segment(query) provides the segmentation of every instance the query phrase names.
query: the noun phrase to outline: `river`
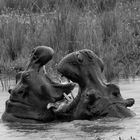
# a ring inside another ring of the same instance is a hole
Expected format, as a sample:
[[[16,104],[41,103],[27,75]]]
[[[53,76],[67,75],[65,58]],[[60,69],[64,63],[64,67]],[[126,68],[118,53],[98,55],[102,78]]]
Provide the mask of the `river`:
[[[95,121],[79,120],[77,120],[69,122],[52,123],[40,124],[33,124],[11,123],[5,123],[0,120],[0,140],[44,140],[96,140],[119,140],[119,136],[120,137],[124,140],[128,140],[131,136],[137,139],[138,140],[140,139],[140,78],[135,78],[137,79],[132,79],[126,80],[122,79],[118,81],[120,82],[114,82],[120,87],[122,96],[125,98],[133,97],[135,100],[135,105],[131,108],[136,114],[136,116],[132,118],[128,118],[124,119],[113,118],[99,119]],[[9,97],[9,95],[7,91],[3,91],[1,86],[0,89],[0,117],[4,111],[5,106],[5,102]]]

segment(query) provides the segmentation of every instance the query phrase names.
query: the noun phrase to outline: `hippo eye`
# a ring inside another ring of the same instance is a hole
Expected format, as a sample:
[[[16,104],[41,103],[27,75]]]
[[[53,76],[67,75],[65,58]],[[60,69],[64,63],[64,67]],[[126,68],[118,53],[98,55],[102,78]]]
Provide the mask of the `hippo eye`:
[[[82,63],[83,62],[83,58],[81,54],[78,53],[77,56],[79,62]]]

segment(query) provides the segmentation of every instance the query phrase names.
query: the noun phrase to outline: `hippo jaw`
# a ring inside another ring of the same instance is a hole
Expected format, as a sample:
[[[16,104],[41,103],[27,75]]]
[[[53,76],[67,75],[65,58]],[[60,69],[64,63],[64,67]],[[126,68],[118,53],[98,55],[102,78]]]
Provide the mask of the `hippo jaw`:
[[[104,69],[103,63],[92,51],[85,49],[75,52],[74,52],[68,55],[62,59],[58,66],[58,70],[61,74],[69,79],[74,82],[78,83],[81,90],[78,101],[74,110],[74,114],[73,115],[75,119],[90,119],[98,117],[129,117],[134,115],[134,113],[126,107],[131,107],[134,103],[134,99],[128,99],[126,100],[122,98],[119,88],[116,85],[112,84],[105,84],[102,79],[102,75],[103,67]],[[90,96],[88,95],[90,92]]]
[[[49,84],[49,83],[44,76],[41,75],[37,72],[33,70],[28,70],[30,71],[24,71],[21,76],[21,78],[17,84],[13,89],[9,91],[10,93],[10,97],[6,102],[6,107],[5,112],[2,117],[3,120],[6,121],[19,121],[26,120],[26,122],[47,122],[55,119],[55,117],[52,111],[48,109],[47,108],[47,104],[50,102],[54,102],[62,99],[62,95],[57,95],[50,85]]]
[[[97,57],[92,51],[85,49],[83,50],[72,53],[68,55],[62,59],[58,66],[58,72],[60,73],[67,78],[74,82],[78,83],[82,89],[83,88],[87,86],[92,86],[90,87],[96,86],[95,89],[97,86],[101,86],[100,88],[104,87],[105,85],[102,80],[101,75],[102,70],[103,72],[103,68],[104,66],[102,60]],[[86,59],[83,58],[87,57],[86,58]]]

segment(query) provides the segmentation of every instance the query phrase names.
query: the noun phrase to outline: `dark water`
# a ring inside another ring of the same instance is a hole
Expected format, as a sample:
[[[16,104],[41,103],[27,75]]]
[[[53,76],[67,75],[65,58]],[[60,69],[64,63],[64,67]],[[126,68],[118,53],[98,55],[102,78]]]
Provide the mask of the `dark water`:
[[[123,98],[127,98],[131,97],[135,98],[136,104],[131,108],[136,114],[137,115],[133,118],[121,119],[111,118],[105,119],[101,119],[94,121],[86,121],[88,120],[82,121],[78,120],[70,122],[53,123],[39,124],[32,124],[10,123],[5,123],[0,120],[0,140],[43,140],[41,139],[48,140],[99,140],[98,138],[106,140],[119,140],[119,136],[120,137],[126,140],[130,138],[132,136],[139,140],[140,138],[140,78],[133,80],[132,79],[128,80],[121,80],[117,83],[120,87]],[[1,102],[0,111],[0,117],[4,111],[5,103],[6,100],[8,99],[9,95],[6,91],[2,91],[2,90],[0,86],[0,104]]]

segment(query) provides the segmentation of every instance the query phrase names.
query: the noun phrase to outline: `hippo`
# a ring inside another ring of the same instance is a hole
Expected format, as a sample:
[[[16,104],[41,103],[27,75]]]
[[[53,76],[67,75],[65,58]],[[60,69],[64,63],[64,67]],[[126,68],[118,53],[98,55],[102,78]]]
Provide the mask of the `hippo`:
[[[48,62],[52,59],[54,52],[52,48],[45,46],[39,46],[32,50],[30,59],[28,64],[25,68],[25,70],[19,73],[15,87],[13,89],[9,89],[10,96],[5,105],[5,111],[2,116],[2,121],[15,122],[31,123],[38,122],[49,122],[55,120],[56,120],[56,116],[52,110],[48,109],[47,106],[49,102],[54,103],[64,99],[67,94],[69,94],[74,87],[76,85],[73,83],[69,83],[65,84],[61,83],[58,83],[54,81],[46,74],[44,74],[40,73],[40,69]]]
[[[33,122],[48,122],[56,120],[63,121],[69,121],[78,119],[82,120],[84,119],[88,120],[92,120],[104,117],[115,117],[119,118],[132,117],[136,114],[127,107],[132,107],[135,102],[133,98],[124,99],[121,95],[119,87],[117,85],[109,83],[105,83],[102,77],[104,66],[103,61],[92,51],[87,49],[83,49],[69,54],[64,57],[59,63],[57,69],[60,75],[64,76],[71,81],[73,81],[74,86],[70,83],[64,86],[61,83],[60,89],[70,89],[68,93],[63,90],[59,90],[62,92],[58,92],[53,84],[58,85],[54,82],[51,82],[46,76],[42,75],[39,71],[45,63],[39,62],[38,56],[32,60],[33,63],[29,62],[29,67],[24,71],[23,71],[19,80],[15,87],[9,91],[10,97],[6,102],[5,111],[1,118],[5,121],[15,121],[32,123]],[[74,83],[77,83],[78,93],[73,98],[69,98],[69,94],[75,85]],[[38,61],[35,60],[37,57]]]
[[[119,88],[117,85],[109,83],[105,83],[103,78],[102,78],[104,67],[103,61],[92,51],[87,49],[83,49],[76,52],[71,53],[65,56],[60,62],[57,69],[59,73],[79,85],[79,90],[77,95],[74,99],[73,101],[66,103],[66,101],[61,102],[58,106],[56,103],[49,103],[49,108],[56,114],[70,114],[71,119],[82,119],[93,120],[98,118],[107,117],[115,117],[119,118],[132,117],[136,114],[127,107],[131,107],[134,103],[135,101],[133,98],[125,99],[122,96]]]
[[[49,62],[52,58],[54,54],[54,50],[52,48],[45,46],[38,46],[36,47],[32,50],[30,57],[30,60],[28,64],[25,69],[25,71],[26,71],[33,69],[35,71],[39,72],[42,67],[43,67],[44,75],[47,80],[48,81],[49,81],[51,85],[52,85],[54,89],[55,87],[56,92],[59,92],[59,95],[61,92],[61,94],[65,92],[67,94],[69,94],[72,89],[74,88],[75,84],[73,83],[63,84],[53,81],[48,75],[45,68],[45,64]],[[17,72],[16,79],[16,83],[18,82],[21,76],[22,72],[22,71],[18,73]]]

